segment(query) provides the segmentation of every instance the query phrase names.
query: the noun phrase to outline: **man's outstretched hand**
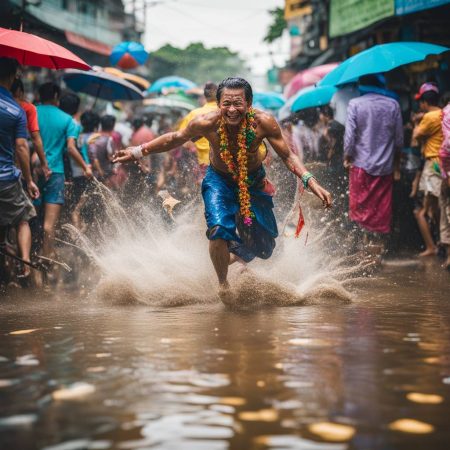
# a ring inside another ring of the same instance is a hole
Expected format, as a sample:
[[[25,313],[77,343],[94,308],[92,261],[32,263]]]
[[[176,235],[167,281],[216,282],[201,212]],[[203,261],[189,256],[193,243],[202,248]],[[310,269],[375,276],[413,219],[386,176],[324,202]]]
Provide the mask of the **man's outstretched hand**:
[[[135,161],[135,159],[132,152],[132,147],[130,147],[125,149],[117,151],[113,156],[112,162],[115,163],[124,163],[128,162]]]
[[[330,208],[332,204],[332,198],[330,193],[319,185],[319,184],[314,178],[310,178],[308,182],[308,185],[310,189],[322,202],[324,207],[326,208]]]

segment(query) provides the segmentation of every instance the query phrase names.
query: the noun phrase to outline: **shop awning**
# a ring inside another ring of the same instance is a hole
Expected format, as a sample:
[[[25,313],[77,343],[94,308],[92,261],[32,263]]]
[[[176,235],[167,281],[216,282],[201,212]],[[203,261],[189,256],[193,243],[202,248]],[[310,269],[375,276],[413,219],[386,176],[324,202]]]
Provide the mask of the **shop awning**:
[[[65,31],[65,35],[68,42],[70,43],[89,50],[96,53],[107,56],[111,55],[112,47],[108,45],[98,41],[93,40],[84,36],[69,31]]]

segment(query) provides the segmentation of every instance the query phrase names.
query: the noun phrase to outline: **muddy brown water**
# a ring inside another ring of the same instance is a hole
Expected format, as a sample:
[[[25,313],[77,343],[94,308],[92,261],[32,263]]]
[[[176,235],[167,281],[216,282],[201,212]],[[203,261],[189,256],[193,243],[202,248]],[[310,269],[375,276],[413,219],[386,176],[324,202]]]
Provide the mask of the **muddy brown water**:
[[[219,303],[170,308],[145,306],[120,307],[99,303],[90,296],[78,297],[75,292],[46,295],[20,291],[1,298],[0,317],[0,448],[69,450],[86,449],[182,449],[203,450],[294,449],[317,450],[366,449],[450,449],[450,313],[449,276],[433,262],[420,263],[404,261],[387,265],[375,279],[364,281],[352,289],[353,301],[347,305],[329,302],[325,305],[278,307],[232,312]]]

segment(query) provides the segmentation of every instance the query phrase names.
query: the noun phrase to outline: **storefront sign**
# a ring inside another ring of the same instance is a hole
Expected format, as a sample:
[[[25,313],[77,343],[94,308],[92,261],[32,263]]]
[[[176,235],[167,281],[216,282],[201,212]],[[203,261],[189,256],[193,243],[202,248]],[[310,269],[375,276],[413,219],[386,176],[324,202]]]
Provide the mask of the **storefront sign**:
[[[394,15],[394,0],[331,0],[330,11],[330,24],[329,33],[330,37],[334,37],[346,34],[363,28],[384,18]],[[433,0],[422,0],[426,2]]]
[[[435,7],[443,5],[450,3],[450,0],[395,0],[395,11],[396,15],[403,15]]]

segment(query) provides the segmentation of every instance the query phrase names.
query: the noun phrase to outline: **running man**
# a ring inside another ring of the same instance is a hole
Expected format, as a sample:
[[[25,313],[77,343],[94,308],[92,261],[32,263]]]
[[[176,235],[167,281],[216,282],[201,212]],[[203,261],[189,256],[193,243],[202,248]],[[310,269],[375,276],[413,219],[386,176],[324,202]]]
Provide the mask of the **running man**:
[[[331,194],[321,187],[312,174],[308,172],[299,159],[289,148],[275,119],[269,114],[252,108],[252,89],[249,83],[241,78],[226,78],[218,87],[216,98],[219,110],[196,117],[182,130],[167,133],[147,143],[119,151],[115,156],[114,162],[125,162],[138,160],[146,155],[165,152],[182,145],[189,140],[194,140],[204,136],[210,143],[210,163],[202,184],[202,193],[205,205],[205,213],[210,256],[218,278],[221,293],[227,292],[229,285],[227,279],[229,264],[237,260],[248,262],[256,257],[267,259],[272,254],[278,232],[273,210],[273,204],[270,187],[262,164],[265,157],[258,149],[263,139],[267,139],[288,168],[292,172],[302,180],[304,186],[310,189],[322,202],[325,208],[331,207]]]

